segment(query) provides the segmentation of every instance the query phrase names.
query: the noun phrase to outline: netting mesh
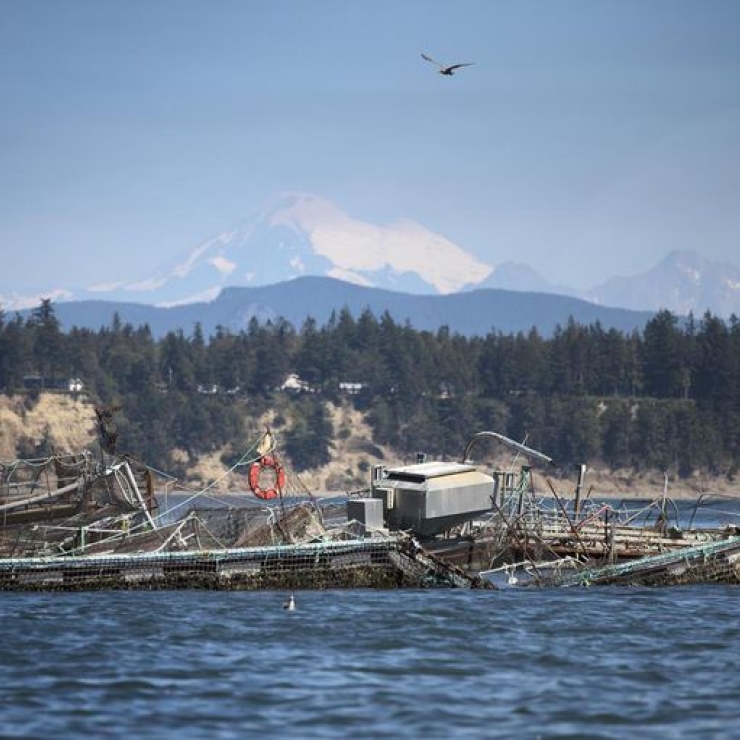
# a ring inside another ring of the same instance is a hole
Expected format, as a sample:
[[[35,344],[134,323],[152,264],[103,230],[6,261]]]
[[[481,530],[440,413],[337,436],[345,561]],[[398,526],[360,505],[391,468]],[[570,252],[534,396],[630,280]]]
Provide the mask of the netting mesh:
[[[663,585],[684,585],[696,583],[719,582],[735,584],[740,583],[740,537],[731,537],[726,540],[687,548],[672,552],[640,558],[632,561],[582,570],[577,573],[552,581],[550,585],[568,586],[601,584],[658,586]]]
[[[275,454],[275,440],[269,431],[217,479],[197,491],[129,456],[102,455],[97,461],[88,453],[75,457],[16,461],[0,466],[0,590],[162,589],[191,588],[248,590],[259,589],[336,588],[487,587],[487,583],[424,551],[415,540],[404,534],[360,537],[335,506],[322,506],[296,475],[289,475]],[[225,493],[223,489],[241,489],[245,492]]]
[[[448,587],[453,588],[487,587],[485,583],[425,554],[410,538],[396,537],[272,547],[189,551],[93,555],[68,558],[15,558],[0,560],[0,590],[166,589],[193,588],[232,590],[281,589]]]

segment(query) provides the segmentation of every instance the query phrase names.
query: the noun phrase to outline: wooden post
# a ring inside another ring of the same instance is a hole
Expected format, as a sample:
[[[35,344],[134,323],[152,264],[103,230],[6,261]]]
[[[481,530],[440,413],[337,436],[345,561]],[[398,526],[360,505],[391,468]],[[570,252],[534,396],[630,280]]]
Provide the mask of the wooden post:
[[[608,559],[610,564],[614,564],[616,552],[615,549],[615,526],[611,525],[609,529],[609,535],[608,542],[609,546],[608,555]]]
[[[575,493],[574,510],[574,517],[577,522],[580,515],[580,500],[583,481],[586,470],[586,465],[582,463],[579,467],[579,471]]]
[[[585,558],[588,559],[588,551],[580,537],[578,530],[574,525],[559,497],[550,479],[546,479],[546,480],[551,491],[562,513],[570,528],[571,532],[574,536],[583,553]]]

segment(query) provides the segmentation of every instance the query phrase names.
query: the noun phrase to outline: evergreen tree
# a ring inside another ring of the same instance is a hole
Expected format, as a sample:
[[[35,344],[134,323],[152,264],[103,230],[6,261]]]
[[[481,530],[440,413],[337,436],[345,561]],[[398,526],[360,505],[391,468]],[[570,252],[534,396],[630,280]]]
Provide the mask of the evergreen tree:
[[[33,358],[39,373],[44,379],[44,384],[53,388],[60,379],[60,368],[68,364],[64,355],[64,343],[60,328],[59,322],[55,314],[51,299],[42,299],[41,304],[31,312],[28,322],[28,326],[31,330]]]
[[[175,462],[170,455],[177,447],[193,458],[226,445],[240,446],[249,423],[265,411],[286,408],[291,449],[298,466],[313,467],[328,459],[332,433],[324,401],[349,402],[368,413],[376,444],[386,444],[408,459],[421,449],[432,455],[456,458],[473,432],[486,429],[501,432],[566,462],[604,462],[615,467],[667,470],[685,477],[700,469],[734,476],[740,467],[740,326],[735,316],[728,323],[707,313],[698,325],[691,316],[682,324],[668,311],[657,313],[640,332],[623,333],[569,322],[547,339],[536,332],[468,337],[451,333],[446,326],[432,333],[397,324],[387,311],[378,320],[366,309],[356,321],[347,308],[334,313],[323,328],[308,319],[298,333],[282,318],[262,325],[255,319],[237,335],[220,326],[208,342],[199,323],[188,339],[180,330],[155,341],[148,326],[134,328],[117,317],[97,332],[77,329],[62,333],[51,302],[46,300],[26,319],[0,314],[0,390],[8,394],[23,390],[25,375],[42,374],[51,382],[79,376],[94,402],[122,404],[121,435],[128,448],[162,469]],[[291,404],[278,390],[289,373],[297,373],[317,391]],[[355,395],[340,394],[339,381],[361,382],[363,390]]]
[[[634,433],[633,428],[632,411],[630,401],[622,399],[610,399],[607,403],[601,418],[602,430],[602,447],[600,457],[611,467],[615,469],[631,466],[631,441]]]
[[[642,356],[642,368],[646,394],[659,398],[679,398],[684,396],[686,357],[684,353],[684,338],[677,326],[677,319],[673,313],[663,310],[647,322],[644,332],[644,340]]]
[[[333,426],[324,404],[318,397],[304,396],[294,404],[292,423],[285,435],[285,449],[297,474],[311,468],[320,467],[328,463],[330,459],[330,448],[333,436]]]

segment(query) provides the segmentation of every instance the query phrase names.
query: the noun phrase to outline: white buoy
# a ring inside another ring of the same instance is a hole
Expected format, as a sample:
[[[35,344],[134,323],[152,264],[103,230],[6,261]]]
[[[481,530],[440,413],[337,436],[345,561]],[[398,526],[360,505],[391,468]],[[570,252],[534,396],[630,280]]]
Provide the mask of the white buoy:
[[[296,607],[295,606],[295,600],[293,595],[291,594],[288,601],[283,603],[283,608],[286,610],[290,611],[294,611]]]

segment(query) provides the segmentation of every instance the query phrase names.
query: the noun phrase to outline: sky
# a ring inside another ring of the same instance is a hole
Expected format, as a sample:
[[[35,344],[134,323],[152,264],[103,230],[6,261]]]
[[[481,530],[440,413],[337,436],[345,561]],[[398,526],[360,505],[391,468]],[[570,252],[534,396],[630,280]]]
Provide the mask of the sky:
[[[585,290],[614,275],[633,275],[650,269],[673,250],[692,249],[709,258],[740,264],[740,1],[723,0],[119,0],[0,0],[0,293],[143,277],[254,213],[284,191],[303,191],[328,199],[355,218],[376,223],[412,218],[493,266],[506,260],[527,263],[553,282]],[[440,76],[420,52],[447,63],[475,62],[451,77]]]

